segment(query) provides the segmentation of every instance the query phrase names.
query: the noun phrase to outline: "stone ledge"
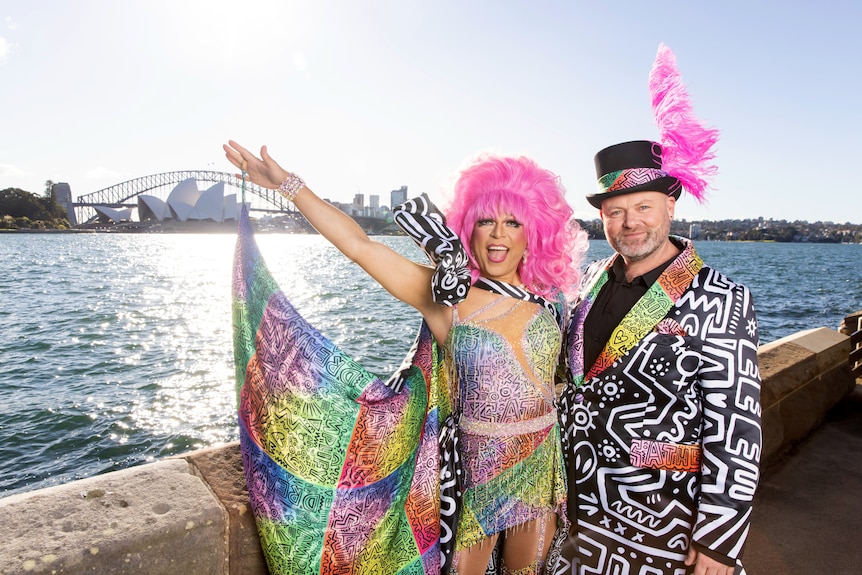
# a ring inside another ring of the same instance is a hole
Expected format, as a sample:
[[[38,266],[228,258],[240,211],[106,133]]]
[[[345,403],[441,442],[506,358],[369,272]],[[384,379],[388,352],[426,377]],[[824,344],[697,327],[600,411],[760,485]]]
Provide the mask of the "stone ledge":
[[[225,512],[203,481],[192,472],[188,463],[181,460],[164,460],[57,486],[0,499],[0,522],[5,532],[0,552],[0,575],[18,575],[38,573],[63,574],[135,574],[168,575],[198,573],[222,574],[227,572]]]
[[[794,344],[816,356],[819,370],[824,371],[847,362],[850,349],[849,337],[834,330],[823,327],[819,327],[794,333],[778,340],[760,346],[758,350],[758,357],[772,352],[777,348],[790,344]]]
[[[177,456],[187,460],[207,484],[221,503],[229,516],[228,541],[230,561],[229,571],[230,575],[244,575],[252,573],[267,573],[267,567],[261,547],[256,525],[249,501],[239,442],[237,441],[228,444],[202,449]]]
[[[762,381],[761,394],[761,405],[764,410],[768,409],[781,399],[799,388],[816,376],[817,361],[815,353],[801,346],[791,342],[784,342],[778,341],[759,348],[758,361]]]
[[[859,310],[848,316],[843,319],[838,331],[843,334],[849,336],[859,329],[862,329],[862,324],[860,324],[860,320],[862,320],[862,310]]]
[[[803,439],[821,423],[829,410],[854,391],[855,383],[850,373],[848,359],[850,349],[849,338],[825,327],[800,332],[762,346],[758,351],[759,362],[763,384],[761,393],[763,442],[762,457],[762,466],[767,467],[777,460],[794,444]]]

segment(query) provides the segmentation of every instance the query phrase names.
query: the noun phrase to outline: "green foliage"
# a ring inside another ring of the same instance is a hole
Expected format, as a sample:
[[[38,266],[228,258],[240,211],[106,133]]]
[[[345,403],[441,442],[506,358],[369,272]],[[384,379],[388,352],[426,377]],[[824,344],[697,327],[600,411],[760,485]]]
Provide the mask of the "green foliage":
[[[19,228],[44,229],[68,228],[69,224],[64,208],[57,204],[51,196],[41,197],[17,188],[8,188],[0,191],[0,218],[4,218],[0,226],[9,229]]]
[[[862,243],[862,225],[849,223],[837,224],[830,222],[818,222],[810,223],[802,221],[768,220],[761,218],[757,219],[705,221],[672,220],[670,234],[688,237],[693,233],[690,226],[695,223],[699,228],[699,235],[693,239],[697,241],[755,241],[780,242],[841,243]],[[603,225],[600,219],[578,220],[582,229],[586,231],[591,239],[604,239]]]

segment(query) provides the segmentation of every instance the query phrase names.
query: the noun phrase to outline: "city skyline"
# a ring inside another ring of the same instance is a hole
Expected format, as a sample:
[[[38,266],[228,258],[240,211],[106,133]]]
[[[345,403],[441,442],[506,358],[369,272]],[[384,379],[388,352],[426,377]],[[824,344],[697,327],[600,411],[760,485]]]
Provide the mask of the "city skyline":
[[[283,166],[300,174],[319,195],[347,204],[357,194],[384,196],[402,186],[442,204],[459,168],[482,152],[529,155],[560,176],[578,219],[597,217],[583,197],[595,189],[592,155],[606,145],[632,139],[658,139],[647,92],[647,77],[660,42],[673,50],[698,116],[721,131],[716,160],[719,170],[704,206],[683,195],[676,216],[689,220],[762,219],[862,223],[862,208],[853,183],[834,184],[835,174],[854,164],[862,118],[854,99],[862,81],[852,70],[862,45],[855,29],[862,7],[842,1],[701,4],[672,1],[658,6],[631,1],[606,4],[424,1],[350,3],[253,0],[240,6],[224,2],[87,0],[79,2],[0,3],[0,127],[0,189],[14,187],[41,194],[46,180],[68,183],[76,197],[148,174],[191,169],[232,171],[220,148],[230,138],[256,151],[263,143]]]

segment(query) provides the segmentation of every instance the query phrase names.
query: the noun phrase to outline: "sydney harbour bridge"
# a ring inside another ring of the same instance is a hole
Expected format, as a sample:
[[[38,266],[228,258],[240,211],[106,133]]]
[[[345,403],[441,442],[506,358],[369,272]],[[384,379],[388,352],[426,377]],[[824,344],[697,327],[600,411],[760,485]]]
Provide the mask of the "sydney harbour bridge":
[[[71,194],[64,200],[58,198],[67,208],[72,223],[78,225],[95,221],[98,217],[94,206],[102,206],[116,209],[137,207],[137,195],[149,194],[166,198],[172,189],[182,182],[191,178],[198,182],[216,184],[221,182],[235,189],[237,198],[241,198],[242,182],[232,173],[202,170],[188,170],[161,173],[140,177],[110,186],[101,190],[80,196],[76,200],[71,200]],[[276,191],[263,188],[247,181],[245,201],[249,206],[250,212],[262,212],[288,214],[298,214],[293,205]]]

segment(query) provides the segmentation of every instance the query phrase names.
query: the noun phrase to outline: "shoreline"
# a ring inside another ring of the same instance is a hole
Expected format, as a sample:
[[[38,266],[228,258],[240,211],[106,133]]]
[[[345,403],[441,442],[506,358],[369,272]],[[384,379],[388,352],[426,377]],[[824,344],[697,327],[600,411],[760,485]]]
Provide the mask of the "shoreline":
[[[159,229],[141,228],[78,228],[56,229],[6,229],[0,228],[0,236],[7,234],[95,234],[163,235],[214,233],[236,234],[236,224],[227,225],[215,224],[203,226],[197,229],[176,227]],[[730,239],[695,239],[696,243],[710,242],[723,243],[780,244],[823,244],[846,245],[862,245],[862,242],[811,241],[782,241],[774,239],[755,240],[749,239],[734,240]],[[315,231],[280,229],[254,228],[256,234],[320,235]],[[371,236],[407,236],[403,233],[377,233],[366,231]],[[590,236],[590,240],[603,241],[604,238]]]

